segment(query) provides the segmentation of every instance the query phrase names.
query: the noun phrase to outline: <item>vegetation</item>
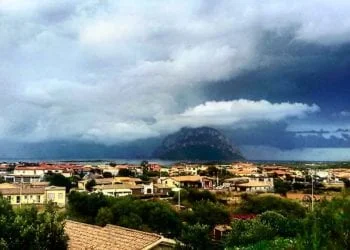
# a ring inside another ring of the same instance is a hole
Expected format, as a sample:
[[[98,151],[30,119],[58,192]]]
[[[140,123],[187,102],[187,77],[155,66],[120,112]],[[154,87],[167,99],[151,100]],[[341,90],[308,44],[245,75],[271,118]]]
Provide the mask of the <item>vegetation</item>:
[[[64,232],[64,217],[58,213],[53,204],[48,204],[43,212],[39,212],[34,206],[28,206],[14,210],[10,204],[4,199],[0,197],[0,249],[46,249],[44,250],[53,249],[66,249],[67,245],[67,237]]]
[[[145,201],[129,197],[114,198],[95,193],[89,194],[74,192],[69,193],[69,198],[68,217],[89,223],[101,225],[114,224],[132,228],[161,233],[168,236],[177,236],[181,231],[181,223],[179,217],[169,204],[161,201]]]
[[[72,187],[72,181],[68,178],[67,178],[61,174],[50,174],[45,176],[45,180],[49,182],[49,185],[64,187],[66,187],[66,192],[70,192],[69,191]]]
[[[85,189],[89,191],[92,191],[92,188],[96,185],[96,181],[93,179],[88,181],[87,182],[85,185]]]
[[[282,180],[275,178],[274,181],[274,188],[275,192],[283,196],[286,196],[287,192],[291,190],[292,188],[292,184],[288,182],[286,182]]]
[[[126,169],[120,169],[118,172],[118,176],[125,177],[129,177],[133,176],[133,174],[129,169],[125,168]]]
[[[282,198],[270,195],[262,196],[248,194],[244,194],[240,197],[242,198],[242,202],[240,206],[236,212],[246,214],[261,214],[267,211],[274,211],[279,213],[287,217],[299,218],[303,218],[306,214],[306,210],[300,203]]]
[[[194,225],[184,225],[180,238],[181,243],[177,244],[176,249],[180,250],[195,249],[205,250],[208,249],[208,250],[213,249],[213,245],[210,236],[209,237],[210,231],[210,227],[207,225],[198,223]]]

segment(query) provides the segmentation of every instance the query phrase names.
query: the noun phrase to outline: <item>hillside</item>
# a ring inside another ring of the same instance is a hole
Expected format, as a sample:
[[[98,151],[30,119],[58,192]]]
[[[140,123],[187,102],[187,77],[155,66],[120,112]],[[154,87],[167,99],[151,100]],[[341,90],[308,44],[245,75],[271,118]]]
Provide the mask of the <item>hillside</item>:
[[[166,137],[163,141],[161,146],[156,149],[154,153],[154,157],[166,160],[196,160],[200,161],[229,160],[239,160],[244,159],[238,149],[234,148],[227,138],[219,131],[215,129],[207,127],[201,127],[199,128],[183,128],[179,131]]]

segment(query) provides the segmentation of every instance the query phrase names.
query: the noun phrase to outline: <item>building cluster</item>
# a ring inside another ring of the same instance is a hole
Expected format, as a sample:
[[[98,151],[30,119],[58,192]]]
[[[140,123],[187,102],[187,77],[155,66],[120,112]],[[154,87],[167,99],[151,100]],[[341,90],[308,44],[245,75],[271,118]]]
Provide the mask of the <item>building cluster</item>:
[[[19,183],[10,184],[12,183],[4,183],[0,184],[0,193],[2,197],[8,200],[11,205],[20,205],[18,206],[30,204],[39,205],[43,205],[50,201],[56,204],[61,207],[64,207],[66,204],[66,187],[49,186],[47,182],[42,182],[36,183],[34,182],[30,184],[26,183],[17,184]]]
[[[45,175],[56,174],[60,174],[66,177],[71,177],[74,175],[83,171],[83,166],[71,164],[57,164],[37,163],[39,164],[31,163],[24,163],[10,164],[4,163],[0,165],[0,173],[3,183],[0,184],[0,194],[13,205],[19,205],[19,206],[28,204],[43,205],[50,201],[62,207],[66,205],[66,187],[51,186],[45,180]]]
[[[309,176],[313,176],[314,180],[328,187],[342,187],[344,178],[350,179],[350,170],[341,168],[320,170],[313,168],[294,168],[276,165],[258,165],[253,163],[237,162],[230,164],[221,164],[213,165],[182,163],[169,166],[163,166],[154,162],[143,165],[127,164],[95,164],[97,165],[74,163],[34,163],[0,164],[0,175],[5,183],[0,188],[0,193],[13,204],[43,204],[49,200],[53,200],[56,204],[64,205],[66,195],[63,187],[50,187],[45,180],[46,175],[60,174],[67,178],[78,177],[76,191],[102,193],[109,196],[118,197],[130,195],[141,197],[164,197],[169,195],[170,191],[174,191],[180,188],[191,188],[211,190],[222,190],[236,193],[249,192],[261,193],[274,191],[274,182],[276,178],[293,183],[298,182],[304,184],[310,182]]]

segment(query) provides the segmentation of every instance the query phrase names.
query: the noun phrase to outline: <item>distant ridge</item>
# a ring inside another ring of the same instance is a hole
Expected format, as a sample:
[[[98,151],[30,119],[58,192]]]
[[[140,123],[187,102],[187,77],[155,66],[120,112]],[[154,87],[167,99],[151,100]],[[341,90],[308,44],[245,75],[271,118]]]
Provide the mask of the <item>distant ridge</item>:
[[[175,133],[168,135],[163,141],[161,146],[156,149],[153,155],[156,158],[167,160],[180,160],[203,161],[216,161],[239,160],[243,160],[244,158],[238,149],[234,147],[226,137],[219,131],[210,127],[190,128],[186,127]]]

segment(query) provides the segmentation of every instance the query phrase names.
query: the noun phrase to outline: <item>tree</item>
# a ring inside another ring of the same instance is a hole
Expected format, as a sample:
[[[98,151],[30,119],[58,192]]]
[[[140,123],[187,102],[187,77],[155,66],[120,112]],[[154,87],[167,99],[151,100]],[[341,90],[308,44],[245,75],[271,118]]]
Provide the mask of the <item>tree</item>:
[[[218,201],[217,200],[214,194],[213,194],[207,190],[201,191],[197,189],[189,189],[188,191],[187,200],[191,203],[198,201],[204,200],[214,202]]]
[[[255,195],[251,194],[244,194],[240,196],[242,200],[240,205],[236,212],[242,214],[242,213],[251,214],[260,214],[267,211],[274,211],[279,213],[287,217],[301,218],[305,217],[306,213],[306,209],[299,203],[287,199],[274,196],[270,195],[264,196]]]
[[[112,224],[114,220],[114,216],[112,210],[110,208],[106,207],[101,207],[98,211],[95,221],[97,225],[104,226],[107,224]]]
[[[209,166],[207,169],[207,172],[209,176],[217,176],[219,171],[217,167],[213,166]]]
[[[65,233],[64,228],[64,217],[58,213],[53,203],[48,203],[44,212],[38,214],[38,219],[39,223],[37,231],[38,242],[41,247],[36,249],[67,249],[67,242],[68,238]]]
[[[350,249],[350,197],[346,194],[340,197],[337,197],[330,201],[324,200],[316,206],[314,211],[307,216],[304,222],[304,231],[298,239],[298,241],[300,248],[309,249]]]
[[[276,235],[274,229],[270,226],[261,222],[261,221],[257,219],[247,220],[243,220],[235,219],[231,224],[232,231],[228,235],[226,239],[226,246],[229,247],[246,246],[264,240],[269,240],[273,239]]]
[[[91,192],[94,186],[96,185],[96,181],[94,179],[87,181],[87,183],[85,185],[85,189]]]
[[[128,177],[133,176],[133,173],[128,169],[120,169],[118,172],[118,176],[124,177]]]
[[[213,248],[212,242],[210,236],[209,237],[210,231],[209,225],[205,225],[197,223],[194,225],[185,225],[182,230],[180,238],[181,243],[177,245],[177,249],[189,249],[208,250]]]
[[[103,172],[103,177],[106,178],[112,178],[113,177],[111,172]]]
[[[101,207],[107,207],[111,205],[110,198],[105,196],[101,193],[92,193],[90,194],[73,191],[68,194],[68,208],[67,210],[69,218],[74,218],[81,221],[88,223],[94,223],[98,212]]]
[[[67,249],[67,237],[64,231],[64,219],[62,215],[58,213],[56,207],[51,203],[48,204],[43,212],[39,213],[36,207],[32,206],[20,208],[14,212],[8,202],[1,198],[0,199],[0,210],[1,208],[0,222],[1,226],[0,231],[1,235],[0,244],[1,249],[37,249],[42,250],[46,249],[50,250],[63,249]]]
[[[183,212],[183,216],[186,221],[191,224],[196,224],[196,223],[208,225],[211,227],[209,228],[214,228],[215,225],[220,224],[226,224],[230,222],[229,213],[225,206],[219,203],[214,203],[206,200],[202,200],[194,203],[192,209],[192,211],[188,212]]]
[[[109,165],[113,167],[115,167],[117,164],[114,162],[110,162]]]
[[[286,196],[287,192],[291,190],[291,184],[287,182],[285,182],[282,180],[275,178],[274,181],[274,188],[275,192],[281,195]]]
[[[67,194],[72,186],[71,181],[70,179],[65,177],[61,174],[48,174],[50,175],[46,175],[45,179],[49,182],[49,185],[64,187],[66,187]]]
[[[143,160],[140,165],[142,167],[143,171],[143,175],[146,175],[146,177],[149,170],[149,162],[145,160]]]

